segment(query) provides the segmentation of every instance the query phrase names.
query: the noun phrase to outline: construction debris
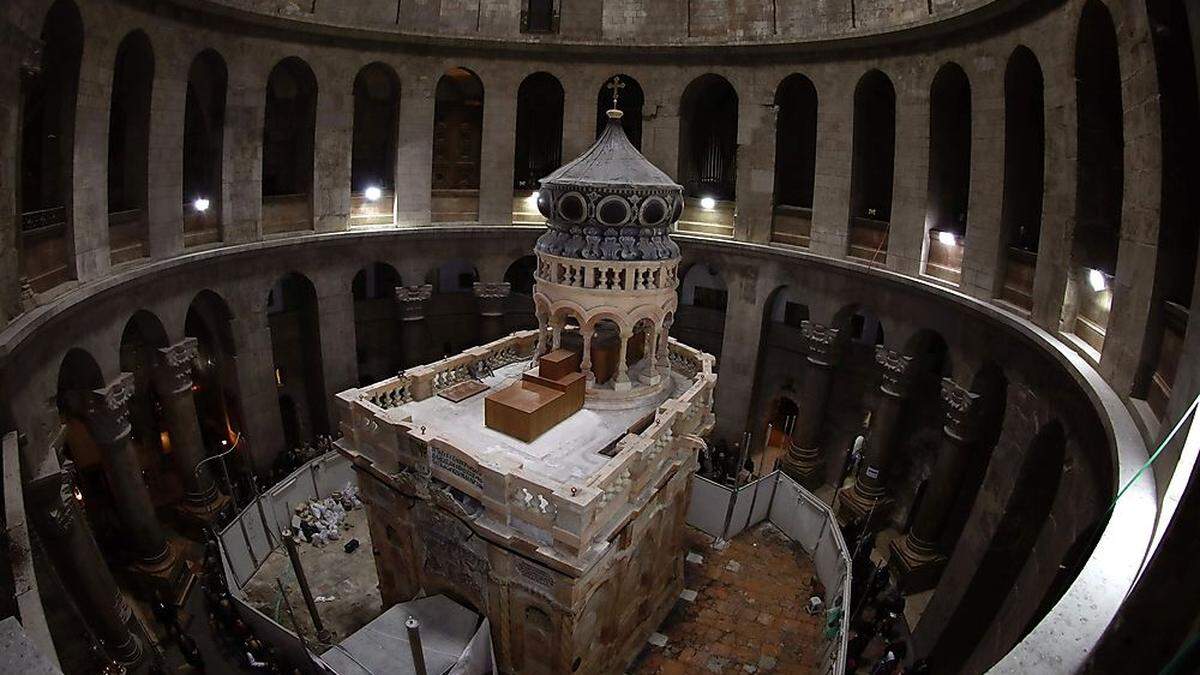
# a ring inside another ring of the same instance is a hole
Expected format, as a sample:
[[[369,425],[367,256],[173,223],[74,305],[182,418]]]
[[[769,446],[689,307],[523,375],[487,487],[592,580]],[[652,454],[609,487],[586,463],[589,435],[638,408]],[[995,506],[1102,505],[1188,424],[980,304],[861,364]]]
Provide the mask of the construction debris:
[[[342,490],[336,491],[329,496],[321,499],[315,499],[296,507],[291,521],[292,529],[298,533],[301,540],[321,547],[340,538],[341,532],[350,529],[346,517],[348,512],[362,507],[357,487],[348,483]]]

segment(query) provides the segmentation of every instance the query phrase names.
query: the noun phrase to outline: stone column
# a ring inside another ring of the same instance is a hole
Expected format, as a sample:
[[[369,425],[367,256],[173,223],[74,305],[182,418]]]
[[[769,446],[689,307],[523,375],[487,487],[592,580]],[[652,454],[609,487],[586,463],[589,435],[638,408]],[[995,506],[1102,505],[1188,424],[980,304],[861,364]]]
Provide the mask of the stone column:
[[[650,325],[645,333],[644,356],[646,363],[646,367],[641,377],[642,383],[652,386],[657,385],[661,380],[658,370],[658,360],[659,328],[657,324]]]
[[[580,330],[582,337],[582,345],[581,372],[584,376],[586,386],[591,387],[595,382],[595,376],[592,370],[591,345],[594,332],[585,326],[581,326]]]
[[[803,485],[810,488],[820,484],[822,460],[820,456],[819,438],[833,376],[833,371],[840,357],[839,330],[806,320],[801,323],[807,354],[806,360],[807,366],[804,378],[799,412],[790,437],[788,452],[782,463],[783,471]]]
[[[207,467],[196,468],[207,454],[199,428],[194,400],[192,371],[197,352],[197,339],[189,337],[174,345],[157,350],[157,361],[151,373],[155,389],[162,401],[170,433],[171,455],[184,487],[184,512],[200,522],[210,522],[227,501],[219,492]]]
[[[159,587],[172,587],[176,579],[178,560],[176,552],[170,545],[158,519],[147,487],[143,479],[139,459],[129,440],[131,430],[128,403],[134,392],[133,376],[129,373],[123,373],[108,386],[89,393],[84,404],[84,421],[94,440],[101,450],[104,470],[110,486],[116,509],[125,528],[131,545],[139,560],[137,568],[157,580]]]
[[[913,358],[882,346],[876,346],[876,361],[882,369],[882,380],[879,386],[881,396],[878,407],[872,418],[872,424],[861,464],[854,484],[841,491],[840,510],[844,509],[846,513],[842,515],[852,518],[877,515],[891,504],[885,496],[886,473],[890,463],[904,402],[907,397],[913,369]]]
[[[406,368],[421,364],[425,361],[429,350],[429,339],[428,328],[425,322],[425,316],[428,302],[432,294],[432,284],[409,286],[399,286],[395,288],[395,297],[400,306],[400,327],[403,358],[403,362]]]
[[[511,285],[507,282],[494,283],[482,282],[475,282],[473,286],[473,293],[476,299],[480,317],[480,336],[483,343],[488,343],[505,335],[504,316],[504,305],[511,292]]]
[[[617,391],[626,391],[631,389],[631,383],[627,372],[628,368],[627,365],[628,341],[632,338],[632,334],[621,330],[620,337],[620,342],[617,369],[613,379],[613,389]]]
[[[669,342],[670,338],[669,333],[673,323],[673,315],[668,315],[664,319],[658,335],[659,344],[658,345],[658,359],[665,367],[668,374],[671,368],[669,357]]]
[[[129,666],[140,662],[142,653],[140,641],[130,627],[131,609],[122,596],[81,511],[69,464],[60,470],[55,461],[54,472],[33,478],[28,484],[26,492],[32,519],[44,547],[65,589],[78,609],[80,617],[92,634],[98,638],[106,656],[117,663]]]
[[[945,413],[943,432],[933,471],[909,532],[891,543],[891,565],[895,569],[902,588],[909,592],[917,592],[933,587],[946,558],[937,549],[951,508],[957,496],[969,458],[969,450],[976,439],[979,425],[979,395],[969,391],[947,378],[943,378],[941,391]]]
[[[547,352],[547,318],[543,312],[537,310],[536,315],[538,323],[537,341],[534,354],[534,361],[536,366],[537,359]]]

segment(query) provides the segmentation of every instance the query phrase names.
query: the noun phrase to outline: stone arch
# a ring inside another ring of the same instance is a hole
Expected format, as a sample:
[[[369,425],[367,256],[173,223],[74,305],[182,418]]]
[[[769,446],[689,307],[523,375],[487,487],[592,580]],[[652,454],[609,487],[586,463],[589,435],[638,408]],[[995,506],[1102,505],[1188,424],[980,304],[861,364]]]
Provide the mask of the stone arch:
[[[1041,231],[1045,185],[1046,146],[1043,73],[1036,55],[1026,46],[1018,45],[1009,56],[1004,79],[1004,112],[1005,120],[1004,173],[1001,214],[1002,250],[998,260],[1001,270],[996,276],[999,297],[1027,310],[1032,309],[1033,277]]]
[[[776,89],[774,101],[777,111],[775,150],[774,204],[776,208],[784,206],[808,210],[810,224],[815,184],[818,96],[815,84],[804,74],[794,73],[782,80]]]
[[[948,62],[937,71],[930,88],[929,141],[929,167],[927,181],[925,224],[926,240],[923,245],[925,252],[925,273],[955,284],[960,281],[964,240],[967,232],[971,180],[972,110],[971,86],[967,75],[957,63]]]
[[[531,296],[534,288],[537,260],[534,255],[526,255],[514,261],[507,267],[502,281],[509,283],[512,295],[517,296]]]
[[[216,50],[209,48],[198,53],[189,67],[185,104],[183,147],[183,225],[185,246],[214,242],[223,239],[222,231],[224,204],[224,134],[228,73],[226,62]]]
[[[114,62],[110,106],[108,141],[107,187],[110,259],[113,265],[148,256],[150,252],[148,211],[149,201],[150,120],[155,70],[155,56],[149,37],[141,30],[134,30],[124,37],[118,47]]]
[[[289,56],[276,63],[269,74],[265,94],[266,102],[263,127],[262,162],[263,232],[267,234],[287,231],[311,229],[313,216],[313,191],[315,171],[315,138],[318,83],[312,68],[301,57]]]
[[[700,199],[706,197],[721,201],[732,201],[736,199],[737,135],[738,123],[738,95],[732,84],[720,75],[709,73],[696,78],[683,90],[679,105],[680,124],[678,177],[684,188],[685,197]]]
[[[463,67],[453,67],[440,77],[435,88],[433,152],[432,157],[432,208],[434,222],[478,221],[483,115],[485,100],[483,81],[473,72]]]
[[[312,442],[317,435],[329,433],[330,429],[325,390],[319,314],[319,300],[315,285],[307,276],[297,272],[289,272],[278,279],[268,295],[266,308],[277,387],[280,394],[289,396],[300,410],[296,416],[298,428],[285,431],[285,435],[292,435],[304,442]]]
[[[558,78],[548,72],[540,71],[529,75],[522,80],[517,92],[517,102],[514,157],[514,190],[538,190],[539,180],[562,165],[564,90]]]
[[[185,319],[184,335],[197,340],[197,358],[193,374],[195,407],[203,443],[206,448],[218,447],[223,440],[226,444],[234,443],[239,432],[244,428],[241,389],[235,360],[237,349],[231,325],[234,316],[224,298],[210,289],[204,289],[197,294],[189,305]]]
[[[896,95],[894,86],[888,76],[873,68],[861,77],[855,89],[851,157],[850,214],[848,255],[881,263],[886,262],[887,237],[892,210],[896,135]]]
[[[40,36],[43,43],[54,47],[43,50],[39,73],[23,79],[21,89],[20,170],[21,180],[17,206],[20,221],[17,240],[19,272],[36,292],[48,290],[76,276],[70,243],[73,239],[73,199],[75,114],[84,37],[83,21],[78,8],[72,0],[56,0],[45,15]]]
[[[390,264],[378,261],[358,270],[351,283],[353,302],[355,349],[360,385],[364,386],[381,380],[399,371],[403,366],[403,354],[400,330],[400,312],[395,293],[396,287],[403,285],[401,274]]]
[[[1063,313],[1063,330],[1075,334],[1098,353],[1102,350],[1112,299],[1112,279],[1116,273],[1119,248],[1122,235],[1122,213],[1125,197],[1125,138],[1119,42],[1111,13],[1101,0],[1087,0],[1081,11],[1074,57],[1076,108],[1076,163],[1075,223],[1071,243],[1071,261]]]
[[[354,102],[351,163],[352,216],[382,220],[392,215],[395,191],[401,87],[400,79],[391,65],[376,61],[362,67],[355,76],[352,92]]]
[[[832,319],[832,326],[840,331],[839,339],[858,344],[871,345],[881,345],[886,344],[884,326],[877,312],[871,307],[862,303],[852,303],[837,310]]]

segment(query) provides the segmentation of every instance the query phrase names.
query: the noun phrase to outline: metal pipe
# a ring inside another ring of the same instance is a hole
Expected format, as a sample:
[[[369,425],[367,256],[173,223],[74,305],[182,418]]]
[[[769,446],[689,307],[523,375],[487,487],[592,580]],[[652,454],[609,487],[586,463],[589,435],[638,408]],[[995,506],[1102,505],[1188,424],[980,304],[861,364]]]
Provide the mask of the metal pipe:
[[[293,534],[290,529],[285,528],[281,532],[281,536],[289,557],[295,576],[316,631],[317,641],[328,645],[332,636],[325,628],[321,620],[305,574],[299,556]]]
[[[427,675],[425,660],[421,643],[420,632],[420,622],[414,617],[410,616],[405,623],[411,648],[415,674],[418,675]]]

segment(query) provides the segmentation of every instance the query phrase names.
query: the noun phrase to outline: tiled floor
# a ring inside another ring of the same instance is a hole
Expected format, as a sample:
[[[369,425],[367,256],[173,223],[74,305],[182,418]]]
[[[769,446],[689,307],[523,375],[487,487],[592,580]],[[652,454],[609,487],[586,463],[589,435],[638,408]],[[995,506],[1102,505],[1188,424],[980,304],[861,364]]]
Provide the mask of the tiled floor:
[[[658,631],[667,637],[665,646],[649,644],[629,671],[638,675],[700,673],[813,673],[823,644],[821,619],[805,612],[814,570],[808,556],[768,522],[736,537],[725,550],[714,550],[707,536],[689,527],[687,536],[690,550],[703,557],[703,563],[685,562],[685,587],[697,592],[694,602],[681,599]]]

